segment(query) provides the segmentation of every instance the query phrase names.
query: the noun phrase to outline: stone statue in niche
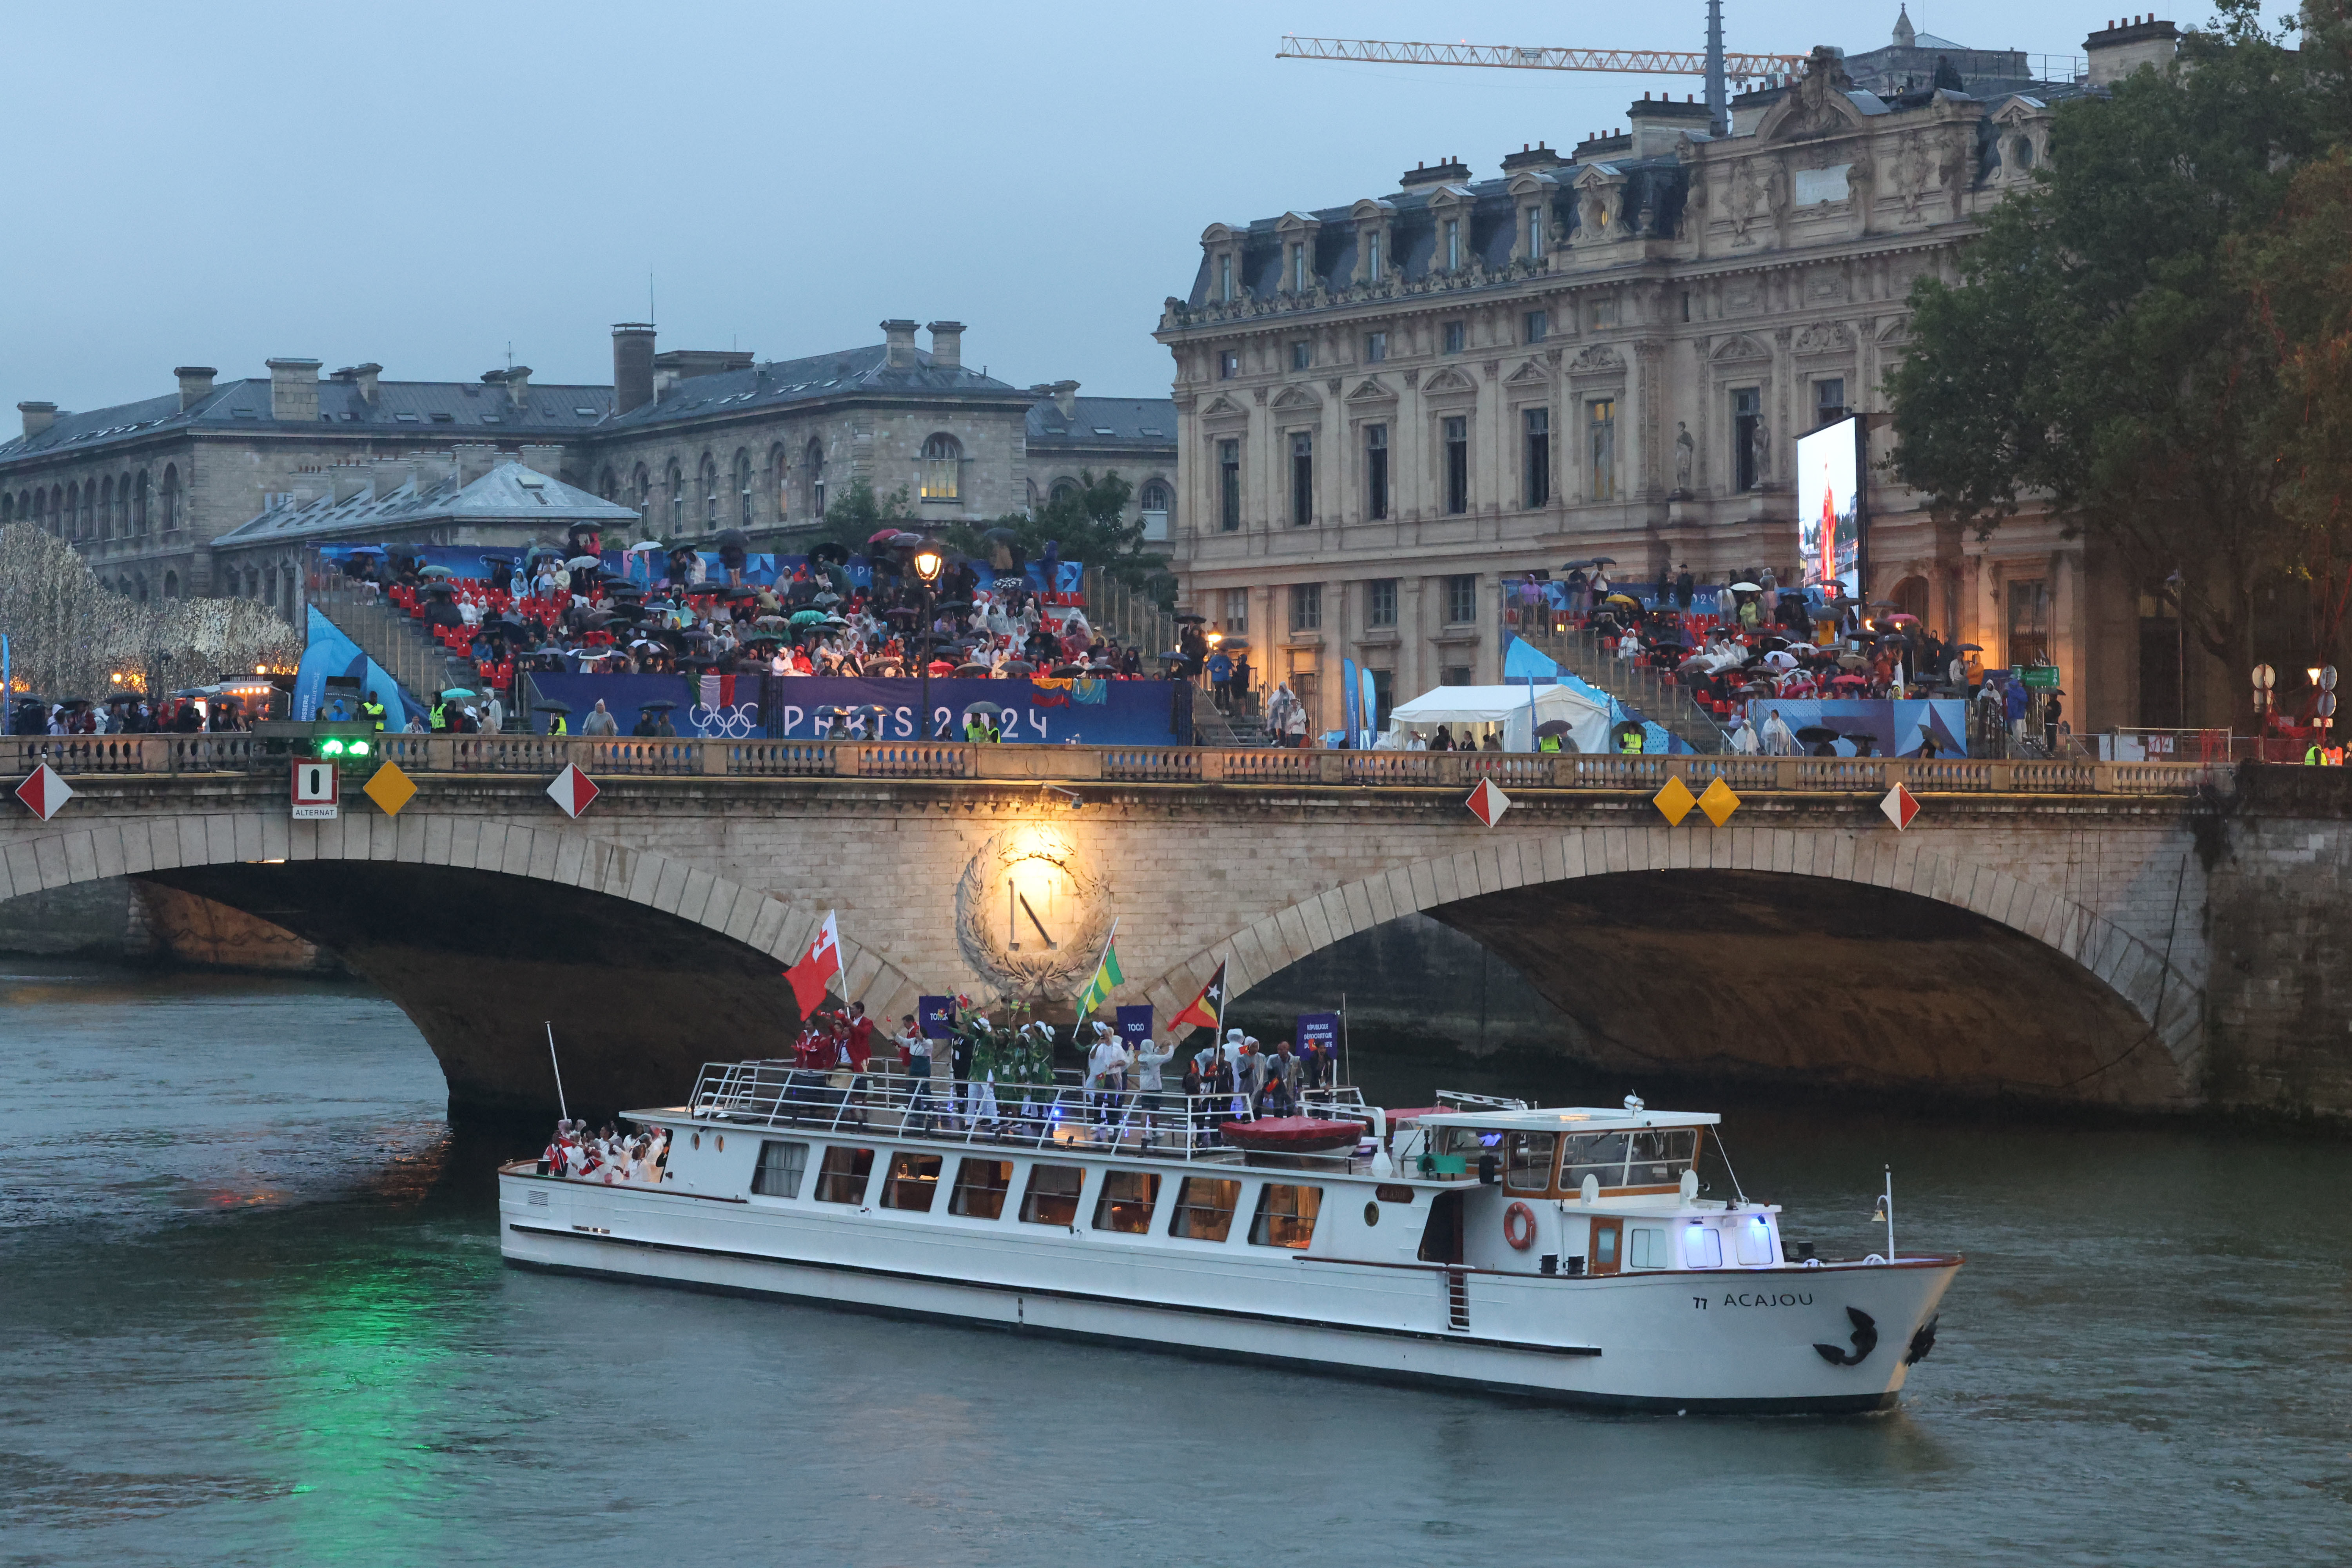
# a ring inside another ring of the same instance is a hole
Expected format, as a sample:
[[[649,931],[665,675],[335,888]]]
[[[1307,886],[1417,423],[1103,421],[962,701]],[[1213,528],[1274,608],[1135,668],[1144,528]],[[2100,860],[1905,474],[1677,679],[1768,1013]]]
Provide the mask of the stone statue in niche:
[[[1612,230],[1618,219],[1620,194],[1616,188],[1599,184],[1588,184],[1579,195],[1579,238],[1587,242],[1598,242],[1618,237]]]
[[[1902,204],[1902,222],[1910,223],[1922,221],[1921,205],[1929,182],[1930,167],[1921,133],[1915,131],[1906,135],[1896,157],[1894,168],[1895,184]]]
[[[1765,481],[1769,472],[1770,440],[1767,423],[1759,416],[1754,427],[1751,444],[1754,475],[1759,484]]]
[[[1687,428],[1686,422],[1678,421],[1675,447],[1675,489],[1678,493],[1687,494],[1692,488],[1695,459],[1695,442]]]
[[[1748,241],[1749,226],[1767,214],[1777,214],[1786,198],[1785,176],[1776,160],[1755,156],[1743,161],[1733,177],[1727,204],[1736,241]]]

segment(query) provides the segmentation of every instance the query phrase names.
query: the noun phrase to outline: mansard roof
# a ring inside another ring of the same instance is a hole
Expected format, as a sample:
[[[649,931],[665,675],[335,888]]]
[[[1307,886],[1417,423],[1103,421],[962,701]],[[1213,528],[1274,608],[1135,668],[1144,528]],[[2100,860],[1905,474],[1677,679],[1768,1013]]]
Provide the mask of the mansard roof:
[[[635,521],[639,513],[509,460],[461,487],[453,473],[409,478],[391,492],[378,497],[373,486],[339,503],[329,495],[300,505],[274,507],[214,539],[214,548],[314,540],[441,522],[499,522],[562,528],[577,520],[609,525]]]
[[[1171,398],[1075,397],[1073,415],[1066,419],[1057,405],[1049,399],[1042,400],[1029,409],[1026,426],[1026,442],[1031,450],[1048,450],[1059,447],[1134,447],[1139,448],[1167,448],[1174,445],[1177,416]]]
[[[1031,394],[965,366],[941,366],[928,351],[917,350],[913,367],[892,367],[887,363],[887,344],[877,343],[680,380],[650,403],[613,418],[603,427],[609,432],[656,427],[685,419],[862,395],[915,396],[929,400],[1028,398]]]

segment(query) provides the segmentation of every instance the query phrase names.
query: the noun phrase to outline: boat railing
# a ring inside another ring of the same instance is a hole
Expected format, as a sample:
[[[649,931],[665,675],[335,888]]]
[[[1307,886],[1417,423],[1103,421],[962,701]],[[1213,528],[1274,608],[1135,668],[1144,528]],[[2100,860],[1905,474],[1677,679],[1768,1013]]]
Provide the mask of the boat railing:
[[[797,1067],[784,1060],[706,1064],[687,1109],[696,1117],[740,1126],[844,1135],[884,1134],[974,1146],[1083,1149],[1180,1160],[1234,1161],[1244,1152],[1226,1142],[1219,1129],[1226,1122],[1259,1120],[1245,1093],[1185,1096],[1181,1090],[1106,1089],[1074,1082],[1013,1083]],[[1350,1086],[1303,1089],[1298,1114],[1371,1122],[1360,1089]],[[1288,1154],[1282,1159],[1345,1164],[1354,1149],[1328,1155]]]
[[[1434,1091],[1434,1098],[1443,1104],[1449,1104],[1464,1110],[1520,1110],[1529,1109],[1529,1102],[1513,1098],[1489,1096],[1442,1089]]]

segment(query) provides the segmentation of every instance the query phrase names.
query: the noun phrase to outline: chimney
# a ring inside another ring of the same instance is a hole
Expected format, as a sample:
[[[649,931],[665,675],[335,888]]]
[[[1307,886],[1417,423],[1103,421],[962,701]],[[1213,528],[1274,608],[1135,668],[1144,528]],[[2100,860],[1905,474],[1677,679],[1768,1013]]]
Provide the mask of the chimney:
[[[613,328],[614,415],[625,414],[652,402],[655,396],[653,367],[656,328],[651,323],[616,323]]]
[[[527,366],[515,366],[484,373],[479,379],[486,385],[504,385],[512,405],[519,406],[524,405],[531,370]]]
[[[518,459],[527,468],[551,479],[561,479],[560,468],[563,449],[561,444],[523,444],[519,447]]]
[[[1465,182],[1471,177],[1468,166],[1456,158],[1450,156],[1434,165],[1421,163],[1400,176],[1400,189],[1409,191],[1427,185]]]
[[[932,356],[935,366],[946,369],[961,368],[961,338],[964,329],[964,323],[950,321],[934,321],[927,326],[932,337]]]
[[[276,358],[265,362],[271,374],[271,418],[283,422],[315,423],[320,417],[318,386],[320,360],[302,358]]]
[[[174,374],[178,378],[180,407],[184,413],[213,393],[216,371],[214,367],[184,366],[175,368]]]
[[[1066,421],[1075,416],[1075,397],[1080,384],[1074,380],[1064,380],[1050,384],[1049,391],[1053,400]]]
[[[2173,22],[2158,20],[2151,15],[2132,17],[2089,35],[2084,44],[2090,86],[2105,86],[2128,77],[2145,64],[2161,69],[2175,58],[2179,33]]]
[[[411,458],[380,459],[369,465],[370,480],[375,501],[387,500],[404,484],[416,478],[415,466]]]
[[[1696,102],[1647,98],[1630,105],[1628,132],[1632,142],[1632,155],[1637,158],[1664,155],[1674,153],[1684,132],[1706,136],[1711,122],[1707,106]]]
[[[382,366],[374,362],[341,368],[329,377],[338,383],[353,386],[363,403],[372,405],[377,402],[377,384]]]
[[[335,465],[329,472],[332,502],[339,504],[349,500],[370,488],[372,474],[370,465],[349,463]]]
[[[23,417],[23,434],[25,438],[29,439],[45,432],[54,424],[58,406],[53,402],[30,401],[18,403],[17,406]]]
[[[493,443],[456,443],[451,449],[456,464],[456,477],[460,487],[469,485],[490,472],[500,461],[499,453]]]
[[[911,320],[889,319],[879,323],[886,334],[886,365],[893,369],[909,369],[917,367],[919,361],[914,334],[918,324]]]

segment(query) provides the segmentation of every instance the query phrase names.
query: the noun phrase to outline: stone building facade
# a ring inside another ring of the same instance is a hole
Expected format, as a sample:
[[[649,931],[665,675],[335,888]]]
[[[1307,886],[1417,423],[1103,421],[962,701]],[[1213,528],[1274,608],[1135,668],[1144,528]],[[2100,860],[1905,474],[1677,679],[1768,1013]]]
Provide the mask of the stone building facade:
[[[1653,582],[1683,570],[1717,584],[1763,567],[1795,581],[1794,437],[1848,413],[1883,414],[1882,379],[1906,349],[1908,292],[1921,276],[1948,278],[1980,217],[2045,155],[2053,99],[2087,90],[2174,35],[2158,22],[2091,36],[2087,78],[1986,97],[1928,86],[1885,97],[1853,86],[1836,50],[1817,48],[1802,78],[1740,96],[1727,138],[1710,138],[1699,105],[1643,100],[1622,132],[1587,139],[1570,154],[1523,147],[1486,180],[1453,160],[1408,171],[1395,193],[1206,230],[1190,294],[1168,301],[1156,336],[1172,351],[1181,469],[1173,549],[1187,605],[1249,640],[1265,679],[1292,677],[1325,729],[1339,725],[1338,661],[1355,658],[1395,700],[1500,677],[1499,584],[1578,558],[1613,557],[1618,579]],[[1873,473],[1870,598],[1895,600],[1999,663],[2046,655],[2061,665],[2077,729],[2138,722],[2137,592],[2108,574],[2095,547],[2031,514],[1983,540],[1936,519],[1881,469]],[[1868,442],[1874,463],[1890,447],[1883,427]]]
[[[278,605],[276,574],[241,544],[234,570],[212,547],[227,531],[327,497],[336,479],[380,464],[453,462],[462,452],[478,470],[495,454],[640,513],[649,530],[680,541],[741,528],[759,548],[791,548],[791,533],[819,523],[828,497],[862,479],[886,498],[902,489],[925,522],[962,522],[1021,510],[1086,471],[1116,468],[1138,489],[1132,510],[1173,497],[1175,419],[1168,400],[1077,398],[1076,381],[1021,389],[962,364],[961,322],[930,322],[930,349],[919,348],[915,321],[886,321],[883,343],[765,363],[745,352],[657,351],[654,328],[632,322],[614,326],[613,385],[535,384],[528,366],[489,371],[476,383],[387,381],[374,363],[322,374],[317,359],[272,359],[268,376],[220,383],[213,368],[182,367],[177,394],[80,414],[27,401],[22,435],[0,446],[0,523],[30,521],[75,543],[106,583],[136,598],[242,595]]]

